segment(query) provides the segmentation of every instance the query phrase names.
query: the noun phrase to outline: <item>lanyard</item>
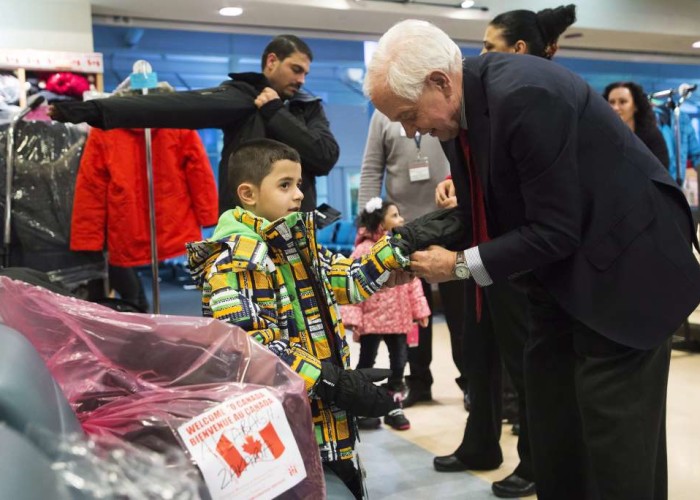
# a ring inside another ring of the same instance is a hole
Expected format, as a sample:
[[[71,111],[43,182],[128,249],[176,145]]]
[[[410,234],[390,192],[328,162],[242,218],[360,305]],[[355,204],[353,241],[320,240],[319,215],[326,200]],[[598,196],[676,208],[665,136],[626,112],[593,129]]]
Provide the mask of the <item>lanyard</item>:
[[[420,134],[416,134],[413,138],[417,148],[420,153],[420,146],[422,138],[422,135]]]

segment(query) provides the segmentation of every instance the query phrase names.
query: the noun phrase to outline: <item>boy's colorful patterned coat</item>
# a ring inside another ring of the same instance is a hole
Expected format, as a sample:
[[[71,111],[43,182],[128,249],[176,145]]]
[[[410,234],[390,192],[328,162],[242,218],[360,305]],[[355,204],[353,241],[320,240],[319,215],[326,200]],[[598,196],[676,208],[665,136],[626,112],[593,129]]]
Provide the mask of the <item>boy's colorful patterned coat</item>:
[[[339,317],[338,304],[348,304],[361,302],[377,291],[388,278],[391,270],[401,267],[386,237],[379,240],[366,256],[354,260],[331,252],[316,244],[313,213],[295,213],[271,223],[240,208],[223,213],[211,240],[188,244],[189,264],[193,277],[203,291],[203,314],[238,325],[248,331],[253,338],[266,345],[303,378],[309,391],[317,439],[323,461],[333,461],[352,458],[355,435],[353,418],[343,410],[327,406],[312,394],[320,375],[321,360],[330,361],[349,369],[349,351],[342,322]],[[316,302],[321,293],[324,301]]]
[[[420,279],[416,278],[409,283],[391,288],[384,289],[360,304],[341,306],[341,312],[345,325],[358,335],[369,334],[407,334],[417,320],[429,317],[431,312],[423,292],[422,285]],[[360,228],[355,243],[355,248],[350,258],[363,255],[370,251],[375,242],[383,238],[383,233],[370,234],[364,228]]]

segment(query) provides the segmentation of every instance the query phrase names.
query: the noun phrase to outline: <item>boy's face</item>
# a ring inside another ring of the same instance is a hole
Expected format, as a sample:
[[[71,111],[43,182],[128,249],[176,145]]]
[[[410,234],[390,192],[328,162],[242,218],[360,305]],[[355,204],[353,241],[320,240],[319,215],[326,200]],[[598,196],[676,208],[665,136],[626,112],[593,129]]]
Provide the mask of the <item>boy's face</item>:
[[[300,189],[302,180],[300,163],[287,160],[280,160],[273,163],[269,174],[264,178],[259,186],[248,185],[250,190],[248,199],[242,198],[243,202],[251,212],[270,221],[280,218],[300,210],[303,194]]]

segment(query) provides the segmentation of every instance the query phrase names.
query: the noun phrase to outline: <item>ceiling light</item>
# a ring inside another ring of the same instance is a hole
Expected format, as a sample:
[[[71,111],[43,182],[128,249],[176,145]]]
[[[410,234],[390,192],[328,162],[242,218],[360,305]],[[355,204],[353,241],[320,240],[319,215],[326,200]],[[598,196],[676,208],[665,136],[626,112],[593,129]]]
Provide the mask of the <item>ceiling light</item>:
[[[468,9],[474,6],[475,2],[474,0],[466,0],[461,3],[461,8],[466,9]]]
[[[219,10],[219,14],[223,16],[238,16],[242,14],[243,13],[243,9],[239,7],[224,7]]]
[[[693,49],[694,48],[700,48],[700,40],[697,41],[692,44]]]

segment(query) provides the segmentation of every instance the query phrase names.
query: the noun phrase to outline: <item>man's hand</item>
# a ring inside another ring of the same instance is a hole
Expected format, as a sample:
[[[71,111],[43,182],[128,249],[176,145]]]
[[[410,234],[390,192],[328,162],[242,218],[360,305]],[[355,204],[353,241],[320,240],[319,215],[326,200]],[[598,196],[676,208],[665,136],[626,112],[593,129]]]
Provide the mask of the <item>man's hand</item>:
[[[453,274],[456,262],[456,252],[451,251],[439,246],[431,245],[427,249],[415,252],[410,256],[411,260],[410,268],[417,276],[425,279],[431,283],[437,283],[454,280],[455,278]]]
[[[437,184],[435,192],[435,201],[437,206],[441,208],[451,208],[457,206],[457,200],[454,185],[452,179],[447,179]]]
[[[440,203],[437,205],[441,208],[453,208],[458,206],[458,201],[456,196],[452,196],[445,199]]]
[[[269,87],[265,87],[261,93],[257,96],[254,102],[258,109],[259,109],[266,104],[271,101],[276,99],[280,99],[278,93],[273,89]]]

